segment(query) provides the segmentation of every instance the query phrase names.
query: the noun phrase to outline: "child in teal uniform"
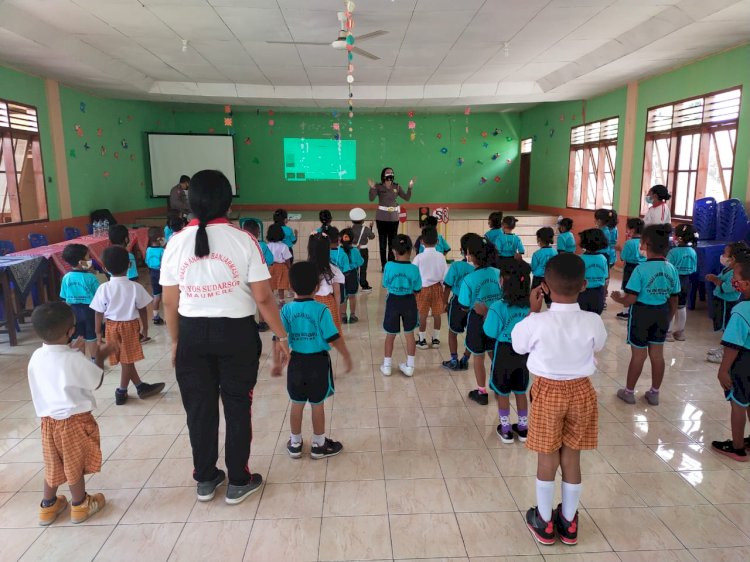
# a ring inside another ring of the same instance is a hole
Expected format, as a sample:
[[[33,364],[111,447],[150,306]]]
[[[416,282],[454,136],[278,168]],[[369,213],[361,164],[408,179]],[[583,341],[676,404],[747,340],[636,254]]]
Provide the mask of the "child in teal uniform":
[[[95,320],[95,312],[89,307],[99,286],[99,282],[95,275],[91,272],[92,262],[88,248],[81,244],[69,244],[64,249],[62,255],[63,260],[71,266],[72,270],[64,275],[61,281],[60,298],[66,302],[72,308],[76,320],[73,341],[80,337],[85,341],[84,354],[94,361],[97,351]]]
[[[249,220],[244,222],[243,229],[255,238],[261,250],[265,262],[269,268],[274,262],[274,257],[266,242],[258,240],[260,233],[260,224],[254,220]],[[266,332],[270,329],[268,324],[263,319],[260,309],[257,310],[258,330],[260,332]]]
[[[273,217],[274,224],[280,225],[284,236],[282,242],[287,245],[292,255],[292,263],[294,260],[294,245],[296,244],[298,232],[288,226],[288,214],[286,210],[281,207],[274,212]],[[259,236],[255,237],[259,239]]]
[[[153,321],[154,325],[160,325],[164,324],[164,320],[160,316],[159,311],[161,302],[162,288],[159,282],[161,264],[164,252],[164,240],[161,230],[155,226],[148,229],[148,236],[149,240],[144,261],[149,269],[149,273],[152,290],[153,302]]]
[[[177,232],[181,231],[187,223],[184,217],[177,211],[169,211],[167,217],[167,221],[163,230],[165,242],[168,242],[171,237]]]
[[[288,454],[293,458],[301,458],[303,445],[302,432],[302,421],[305,405],[309,402],[311,407],[313,431],[311,450],[311,459],[321,459],[339,454],[343,449],[342,444],[325,436],[324,401],[334,394],[334,381],[329,351],[332,345],[341,355],[344,362],[344,373],[351,372],[352,364],[349,352],[334,323],[328,307],[313,298],[319,286],[316,266],[310,262],[298,262],[290,268],[290,283],[297,296],[292,302],[286,304],[281,311],[280,316],[288,337],[291,352],[287,372],[287,390],[291,401],[290,412],[291,435],[287,445]]]
[[[498,255],[498,268],[502,269],[504,265],[512,263],[511,260],[518,260],[522,259],[525,250],[521,240],[513,231],[518,221],[514,216],[505,216],[502,220],[502,229],[500,235],[495,236],[496,243],[494,242]]]
[[[725,245],[723,256],[719,257],[722,269],[719,275],[707,274],[705,280],[715,285],[713,293],[713,324],[715,332],[724,330],[731,314],[733,308],[739,300],[740,294],[733,286],[732,282],[733,276],[733,270],[736,255],[746,253],[748,246],[743,242],[736,242]],[[724,347],[720,347],[709,350],[707,356],[707,361],[714,363],[721,363]]]
[[[344,275],[351,270],[351,264],[346,252],[340,246],[340,233],[337,228],[329,225],[322,227],[321,233],[328,238],[330,246],[330,263],[338,268]],[[346,292],[346,284],[344,284],[339,303],[342,306],[345,302],[347,297]]]
[[[344,272],[346,297],[348,301],[349,309],[349,313],[348,318],[346,312],[346,303],[344,303],[341,316],[343,323],[348,323],[352,324],[358,322],[358,318],[356,312],[357,303],[356,298],[359,288],[359,273],[360,267],[364,264],[364,260],[358,248],[353,245],[353,231],[350,227],[340,231],[340,240],[341,244],[340,248],[346,256],[349,263],[349,270]]]
[[[621,288],[624,291],[633,272],[638,265],[646,261],[646,257],[641,253],[640,248],[641,243],[640,239],[644,225],[643,221],[639,218],[629,218],[626,224],[627,239],[621,251],[621,258],[625,264],[624,267]],[[616,314],[617,318],[625,320],[629,319],[629,308],[627,307],[622,311]]]
[[[110,226],[109,231],[109,240],[111,245],[123,247],[127,250],[130,242],[128,228],[123,225],[118,224]],[[127,276],[131,281],[138,281],[138,274],[136,262],[134,254],[128,250],[129,264]]]
[[[503,234],[502,225],[503,217],[503,213],[499,211],[491,212],[488,218],[488,225],[490,229],[485,234],[485,238],[497,248],[498,246],[499,239]]]
[[[558,253],[576,253],[576,243],[575,238],[572,232],[573,224],[573,220],[569,218],[561,218],[558,222],[558,230],[557,247]]]
[[[508,444],[514,442],[514,433],[522,443],[527,440],[528,420],[528,401],[526,395],[529,383],[529,372],[526,365],[528,355],[522,355],[515,352],[512,346],[511,333],[516,324],[525,318],[530,313],[530,277],[531,269],[523,260],[507,266],[501,273],[502,285],[502,299],[493,303],[488,312],[483,328],[487,337],[494,340],[490,387],[496,395],[498,408],[499,424],[495,430],[502,442]],[[515,395],[518,423],[510,425],[510,397],[511,392]]]
[[[468,370],[468,363],[471,353],[466,348],[461,359],[458,358],[458,334],[465,332],[467,315],[461,311],[458,301],[458,297],[464,278],[474,270],[474,266],[468,261],[466,244],[471,234],[464,234],[460,240],[460,244],[462,260],[453,262],[450,266],[444,280],[444,296],[448,313],[449,336],[448,337],[451,359],[442,363],[443,368],[453,371]]]
[[[327,229],[331,227],[332,219],[332,214],[330,210],[325,209],[319,212],[319,219],[322,225],[315,231],[319,233],[323,233]]]
[[[551,246],[554,240],[554,230],[550,227],[544,227],[537,230],[536,234],[538,246],[541,248],[532,255],[531,270],[533,277],[532,289],[540,285],[544,279],[544,274],[547,262],[558,253],[556,249]],[[548,307],[551,303],[551,299],[549,295],[545,295],[545,301]]]
[[[409,258],[413,248],[411,239],[407,235],[399,234],[394,238],[393,247],[396,257],[395,261],[390,261],[386,263],[383,274],[382,285],[388,292],[385,309],[383,324],[383,328],[386,333],[384,348],[384,361],[380,368],[381,372],[384,376],[390,376],[392,371],[392,356],[395,339],[403,327],[405,335],[407,351],[407,362],[399,365],[399,369],[404,375],[409,377],[413,376],[416,347],[414,332],[418,325],[418,312],[415,294],[421,290],[422,285],[418,267],[412,264]]]
[[[607,247],[602,253],[606,254],[609,270],[613,267],[617,259],[617,255],[616,250],[618,235],[617,227],[618,223],[618,218],[617,214],[614,210],[606,209],[597,209],[594,215],[596,226],[602,230],[607,240]],[[605,297],[609,293],[608,289],[609,285],[609,275],[605,283]],[[606,299],[603,307],[606,309]]]
[[[659,391],[663,380],[665,369],[663,346],[671,319],[677,308],[677,299],[681,291],[678,271],[665,259],[669,248],[669,237],[672,225],[652,225],[644,229],[640,242],[648,260],[636,268],[629,280],[624,293],[617,291],[612,294],[612,299],[624,306],[630,306],[627,341],[631,348],[631,356],[625,387],[618,390],[617,397],[629,404],[635,404],[635,386],[642,372],[646,357],[650,359],[652,378],[651,388],[645,394],[646,401],[651,405],[659,405]]]
[[[697,234],[695,228],[689,224],[680,224],[675,228],[674,236],[677,246],[671,249],[666,258],[677,270],[680,277],[681,291],[678,300],[678,308],[667,335],[667,341],[685,341],[684,333],[687,315],[687,302],[691,287],[691,277],[697,270],[697,255],[693,246],[697,243]]]
[[[500,271],[491,265],[497,262],[497,252],[494,245],[478,235],[469,234],[466,244],[468,259],[476,269],[465,277],[459,292],[458,305],[466,316],[466,346],[473,355],[473,366],[477,387],[468,393],[468,397],[481,405],[488,405],[488,396],[486,386],[486,371],[484,363],[484,355],[487,351],[492,352],[492,347],[483,331],[486,309],[503,296],[500,286]]]
[[[722,388],[726,399],[731,404],[731,429],[732,439],[724,441],[712,441],[712,450],[740,462],[747,462],[749,457],[746,449],[750,448],[750,437],[744,437],[744,430],[750,404],[750,261],[746,252],[738,255],[734,267],[733,285],[741,295],[743,300],[734,306],[721,343],[725,350],[717,377]]]
[[[451,248],[442,235],[438,233],[438,241],[435,247],[436,251],[441,254],[446,255],[450,252]],[[432,227],[437,229],[438,223],[438,219],[433,216],[429,216],[425,219],[423,228]],[[415,247],[418,255],[424,252],[424,246],[422,242],[421,234],[415,243]]]
[[[583,230],[579,235],[581,247],[585,251],[581,256],[586,267],[585,271],[586,287],[584,291],[579,294],[578,301],[581,310],[595,313],[601,315],[604,309],[605,297],[605,285],[609,275],[609,270],[607,258],[602,252],[607,248],[608,242],[602,230],[598,228]]]

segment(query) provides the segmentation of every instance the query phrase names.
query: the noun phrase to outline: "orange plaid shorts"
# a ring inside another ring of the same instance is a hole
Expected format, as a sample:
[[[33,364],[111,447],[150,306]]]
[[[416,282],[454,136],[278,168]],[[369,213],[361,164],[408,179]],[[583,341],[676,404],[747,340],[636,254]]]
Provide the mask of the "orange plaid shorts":
[[[314,300],[327,306],[333,317],[334,323],[341,337],[344,335],[342,330],[341,317],[339,308],[339,304],[336,300],[335,296],[332,292],[330,295],[323,296],[315,295]]]
[[[431,311],[433,316],[438,316],[442,314],[445,308],[443,286],[440,282],[427,287],[423,287],[421,291],[416,294],[418,312],[420,316],[426,316]]]
[[[538,453],[548,454],[559,450],[562,445],[575,450],[595,449],[598,444],[598,405],[596,392],[588,377],[569,380],[553,380],[536,376],[530,390],[532,396],[528,437],[526,444],[527,448]]]
[[[66,482],[73,484],[79,482],[84,475],[100,472],[102,460],[100,445],[100,433],[96,420],[90,412],[75,415],[63,420],[58,420],[48,417],[43,417],[41,421],[42,448],[45,467],[45,481],[51,487],[56,487]]]
[[[275,263],[270,266],[271,282],[271,286],[273,290],[285,290],[290,289],[289,272],[289,267],[283,263]]]
[[[119,321],[107,320],[105,330],[108,343],[119,343],[119,352],[110,355],[109,360],[112,366],[116,365],[121,362],[125,364],[131,364],[144,359],[144,355],[140,341],[140,321],[136,319],[128,321]]]

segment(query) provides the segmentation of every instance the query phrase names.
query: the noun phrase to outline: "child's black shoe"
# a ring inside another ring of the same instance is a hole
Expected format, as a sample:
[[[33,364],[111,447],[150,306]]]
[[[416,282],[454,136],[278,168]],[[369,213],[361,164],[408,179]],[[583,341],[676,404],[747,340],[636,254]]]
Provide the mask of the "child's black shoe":
[[[528,509],[526,513],[526,518],[527,526],[536,540],[541,544],[546,545],[551,545],[555,543],[555,536],[553,518],[554,520],[554,512],[553,517],[549,522],[543,520],[538,511],[538,506],[533,507]]]
[[[553,509],[553,519],[555,528],[560,539],[565,545],[573,545],[577,544],[577,536],[578,514],[577,510],[573,521],[567,521],[562,514],[562,507],[560,503],[555,511]]]
[[[488,394],[480,392],[477,388],[468,393],[468,398],[476,402],[481,405],[488,405]]]
[[[143,382],[136,386],[136,387],[139,398],[143,399],[159,393],[164,389],[165,385],[166,384],[162,382],[153,384]]]

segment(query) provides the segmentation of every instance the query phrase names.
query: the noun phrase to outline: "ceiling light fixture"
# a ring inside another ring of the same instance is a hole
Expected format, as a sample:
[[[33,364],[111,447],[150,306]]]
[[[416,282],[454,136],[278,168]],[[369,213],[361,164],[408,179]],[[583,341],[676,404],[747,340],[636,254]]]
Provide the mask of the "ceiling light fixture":
[[[182,49],[181,49],[183,53],[187,52],[188,42],[188,40],[184,39],[182,39]]]

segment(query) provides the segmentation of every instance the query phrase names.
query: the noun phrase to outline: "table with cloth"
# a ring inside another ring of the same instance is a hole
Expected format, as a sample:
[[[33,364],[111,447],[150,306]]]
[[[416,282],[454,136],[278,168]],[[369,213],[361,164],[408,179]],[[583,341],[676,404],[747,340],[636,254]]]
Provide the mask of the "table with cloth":
[[[43,292],[42,284],[44,275],[48,268],[48,260],[41,256],[23,256],[7,255],[0,257],[0,286],[2,290],[5,325],[7,329],[11,346],[17,345],[17,338],[16,329],[18,317],[13,297],[15,292],[15,301],[21,310],[33,287],[38,287],[40,297]]]

